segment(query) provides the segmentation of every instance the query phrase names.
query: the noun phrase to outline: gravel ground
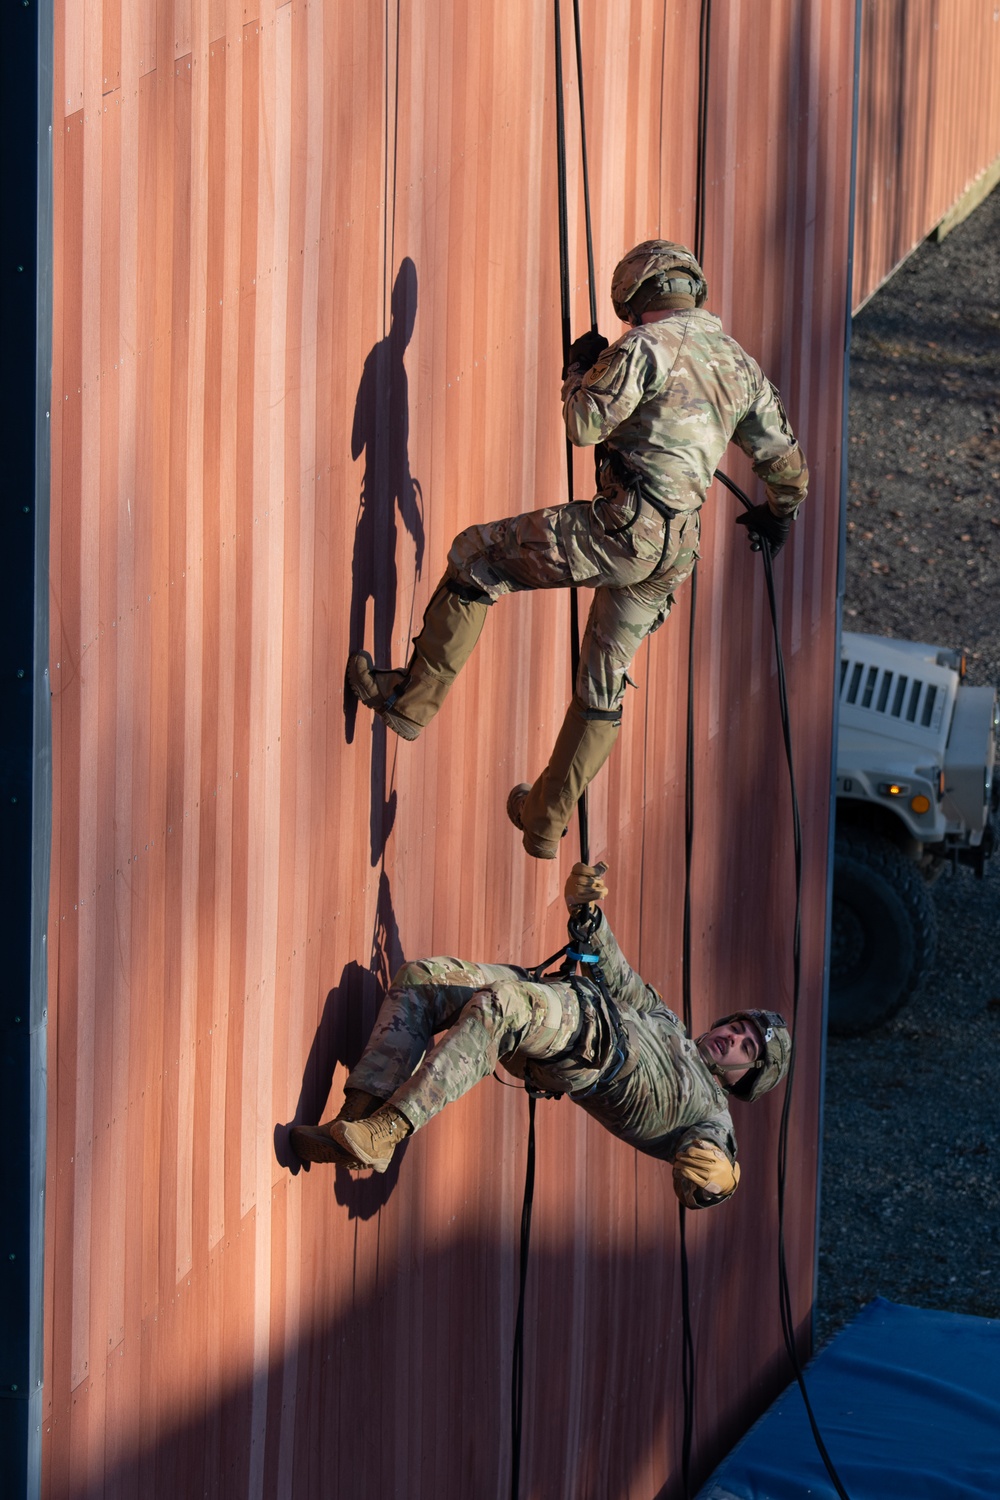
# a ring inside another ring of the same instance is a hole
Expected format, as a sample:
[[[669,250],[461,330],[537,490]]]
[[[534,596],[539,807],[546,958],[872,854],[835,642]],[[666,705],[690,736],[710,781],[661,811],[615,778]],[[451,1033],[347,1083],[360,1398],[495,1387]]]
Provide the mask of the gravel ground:
[[[918,995],[891,1021],[862,1038],[828,1041],[817,1341],[821,1345],[876,1294],[913,1305],[1000,1318],[1000,1111],[996,1099],[1000,1065],[1000,852],[978,882],[970,870],[946,871],[932,889],[939,921],[938,955]],[[1000,188],[940,244],[924,243],[854,320],[851,374],[849,500],[845,627],[963,647],[969,653],[969,681],[993,684],[1000,674]]]

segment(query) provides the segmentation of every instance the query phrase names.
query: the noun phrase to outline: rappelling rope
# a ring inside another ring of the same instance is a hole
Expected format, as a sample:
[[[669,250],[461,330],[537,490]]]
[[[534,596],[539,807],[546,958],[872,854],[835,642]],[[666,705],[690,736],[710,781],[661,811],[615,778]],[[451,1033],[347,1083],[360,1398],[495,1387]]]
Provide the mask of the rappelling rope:
[[[512,1355],[511,1410],[511,1500],[518,1500],[520,1489],[520,1470],[524,1377],[524,1317],[535,1165],[535,1097],[529,1093],[527,1160],[521,1221],[519,1288]],[[565,113],[562,46],[561,0],[554,0],[555,101],[556,113],[558,225],[560,272],[560,299],[563,369],[568,363],[571,340],[570,275],[569,264]],[[586,135],[579,0],[573,0],[590,303],[591,328],[596,330],[597,316]],[[580,639],[578,590],[570,588],[570,628],[571,690],[575,692],[580,656]],[[581,860],[589,864],[589,822],[586,790],[578,803]],[[573,447],[567,433],[566,446],[567,502],[573,503]]]
[[[787,686],[777,613],[771,552],[765,540],[760,547],[763,564],[774,640],[779,702],[784,747],[789,779],[793,830],[795,878],[795,897],[793,935],[793,986],[791,1050],[779,1130],[778,1151],[778,1257],[779,1301],[783,1338],[792,1368],[802,1395],[816,1447],[839,1497],[843,1500],[850,1498],[828,1453],[815,1418],[795,1344],[794,1320],[786,1260],[784,1226],[790,1111],[797,1048],[796,1043],[801,981],[801,924],[802,846],[800,813],[794,767]],[[752,503],[742,489],[718,470],[715,477],[740,500],[745,509],[752,509]]]
[[[840,1500],[850,1500],[830,1459],[815,1420],[795,1346],[793,1316],[785,1253],[784,1216],[791,1092],[794,1074],[801,967],[801,827],[794,771],[787,692],[769,548],[765,541],[761,546],[774,637],[782,726],[792,803],[796,895],[793,946],[793,1005],[791,1054],[779,1132],[778,1165],[779,1299],[783,1339],[806,1407],[815,1443]],[[535,1163],[535,1096],[529,1093],[529,1121],[526,1174],[521,1223],[519,1295],[515,1329],[511,1391],[511,1498],[519,1497],[523,1399],[523,1329]],[[690,581],[685,801],[685,879],[682,970],[683,1018],[689,1036],[693,1028],[691,996],[691,880],[694,826],[694,651],[697,593],[697,562]],[[565,368],[571,343],[565,116],[562,53],[561,0],[554,0],[558,207],[562,349]],[[695,1362],[691,1320],[685,1210],[680,1206],[680,1248],[683,1339],[682,1366],[684,1413],[681,1466],[684,1498],[690,1497],[690,1459],[694,1421]],[[711,17],[711,0],[702,0],[699,33],[699,82],[694,250],[699,263],[704,261],[705,192]],[[596,294],[587,153],[579,0],[573,0],[581,141],[591,329],[597,331]],[[574,691],[580,656],[578,595],[575,588],[570,591],[571,667]],[[589,829],[586,791],[578,802],[582,860],[589,865]],[[567,434],[567,501],[573,502],[573,448]],[[718,471],[716,477],[750,509],[753,503],[728,477]]]
[[[795,904],[793,934],[793,994],[791,1052],[779,1130],[777,1174],[778,1178],[778,1261],[779,1303],[783,1340],[805,1405],[815,1444],[840,1500],[850,1500],[824,1444],[810,1402],[795,1343],[794,1324],[785,1247],[784,1224],[790,1112],[796,1053],[801,971],[801,907],[802,861],[801,825],[794,766],[787,689],[769,544],[760,542],[772,626],[783,737],[791,797],[795,877]],[[685,906],[682,968],[685,1025],[690,1035],[692,1028],[690,985],[690,899],[694,795],[694,656],[697,562],[691,577],[685,803]],[[711,23],[711,0],[702,0],[699,36],[699,82],[694,256],[704,265],[705,195]],[[694,1390],[693,1348],[690,1344],[690,1318],[685,1227],[685,1209],[680,1208],[681,1287],[684,1330],[684,1432],[682,1444],[682,1477],[685,1500],[690,1496],[689,1474]],[[753,506],[748,496],[719,469],[714,476],[749,510]]]
[[[682,940],[682,1017],[688,1036],[693,1034],[691,939],[691,903],[694,820],[695,759],[694,750],[695,633],[697,612],[698,563],[695,559],[689,584],[689,613],[685,767],[685,850]],[[681,1370],[682,1380],[682,1407],[681,1472],[683,1500],[690,1498],[690,1465],[694,1427],[696,1372],[690,1297],[690,1283],[686,1233],[686,1207],[679,1203],[679,1252],[682,1340]],[[705,191],[707,151],[707,109],[711,30],[711,0],[702,0],[700,11],[695,200],[694,255],[699,264],[704,264]]]
[[[535,1096],[528,1094],[529,1125],[525,1181],[520,1230],[519,1290],[515,1327],[511,1385],[511,1500],[518,1500],[519,1491],[523,1398],[523,1341],[526,1283],[528,1262],[535,1168]]]
[[[561,322],[563,369],[567,367],[571,342],[571,300],[568,231],[566,135],[562,46],[561,0],[554,0],[554,36],[556,99],[557,171]],[[577,63],[589,283],[591,325],[595,332],[597,323],[585,121],[584,92],[581,64],[579,0],[573,0]],[[580,636],[578,590],[574,587],[570,589],[570,645],[572,692],[576,691],[576,681],[580,658]],[[581,860],[589,864],[589,824],[587,795],[585,790],[578,803]],[[574,501],[573,464],[573,446],[567,432],[566,452],[567,504]]]

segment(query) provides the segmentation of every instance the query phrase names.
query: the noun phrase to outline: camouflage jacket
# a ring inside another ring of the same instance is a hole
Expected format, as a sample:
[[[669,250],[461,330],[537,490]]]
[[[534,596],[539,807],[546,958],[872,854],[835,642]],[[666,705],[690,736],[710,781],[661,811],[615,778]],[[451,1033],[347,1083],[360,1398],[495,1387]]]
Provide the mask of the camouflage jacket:
[[[646,1154],[669,1161],[685,1146],[696,1139],[719,1146],[731,1162],[736,1160],[737,1151],[727,1096],[675,1014],[667,1008],[658,992],[631,969],[603,915],[592,939],[599,952],[602,971],[628,1033],[628,1055],[618,1076],[605,1084],[597,1080],[614,1064],[616,1038],[598,997],[582,1006],[584,1023],[573,1047],[560,1057],[527,1063],[514,1052],[503,1059],[503,1067],[541,1089],[568,1094],[609,1132]],[[706,1192],[692,1189],[684,1198],[690,1207],[707,1207],[721,1200]]]
[[[603,443],[606,460],[599,468],[599,487],[604,494],[620,487],[623,466],[648,496],[676,511],[698,510],[731,438],[751,457],[755,473],[764,482],[772,512],[792,515],[806,495],[808,472],[805,460],[790,428],[778,392],[739,344],[724,332],[718,318],[703,309],[674,312],[665,318],[632,328],[605,350],[590,369],[570,368],[563,386],[564,417],[570,441],[579,446]]]

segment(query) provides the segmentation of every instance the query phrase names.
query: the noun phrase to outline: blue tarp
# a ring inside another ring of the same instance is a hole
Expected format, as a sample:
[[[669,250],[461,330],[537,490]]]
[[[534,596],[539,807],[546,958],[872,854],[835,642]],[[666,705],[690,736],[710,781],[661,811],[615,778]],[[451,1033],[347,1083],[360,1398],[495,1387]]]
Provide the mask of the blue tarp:
[[[806,1368],[806,1387],[824,1443],[851,1500],[1000,1500],[1000,1320],[916,1309],[876,1298]],[[696,1500],[838,1500],[817,1450],[797,1384],[787,1389],[718,1468]]]

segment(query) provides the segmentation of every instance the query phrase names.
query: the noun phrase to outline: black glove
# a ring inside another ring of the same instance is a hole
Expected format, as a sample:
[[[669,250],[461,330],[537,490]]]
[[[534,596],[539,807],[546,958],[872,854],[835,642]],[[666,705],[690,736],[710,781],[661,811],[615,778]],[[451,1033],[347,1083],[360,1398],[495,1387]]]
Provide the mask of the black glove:
[[[776,516],[768,505],[764,503],[752,507],[736,517],[735,524],[745,526],[749,532],[751,551],[760,551],[762,540],[768,541],[771,558],[775,557],[787,539],[791,529],[792,519],[790,515]]]
[[[572,343],[569,350],[564,375],[573,367],[591,368],[603,351],[609,347],[608,340],[595,329],[585,332]]]

